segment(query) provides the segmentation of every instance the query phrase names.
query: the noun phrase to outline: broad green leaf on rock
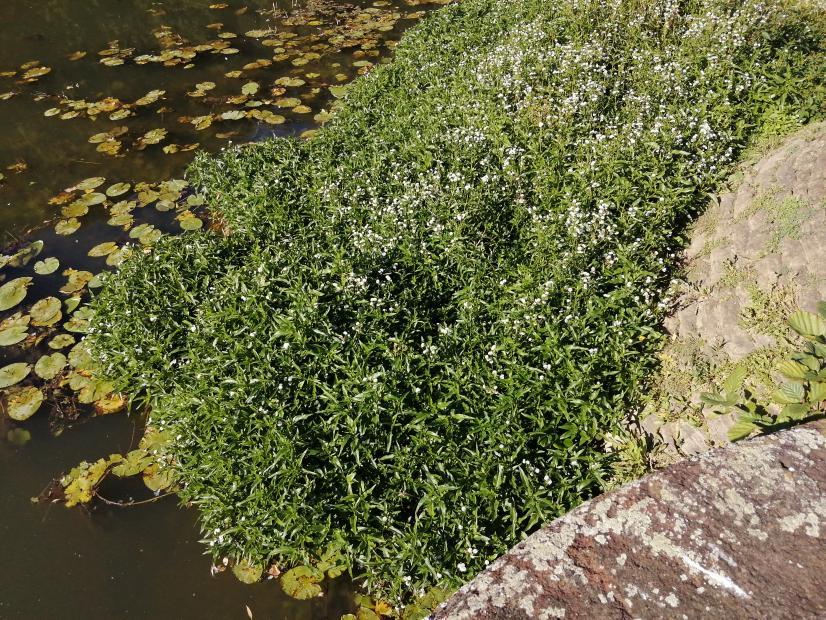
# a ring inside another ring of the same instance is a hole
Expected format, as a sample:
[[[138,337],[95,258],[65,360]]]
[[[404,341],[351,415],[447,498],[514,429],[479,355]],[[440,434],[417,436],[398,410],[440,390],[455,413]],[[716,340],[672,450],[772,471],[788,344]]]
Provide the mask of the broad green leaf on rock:
[[[20,303],[26,296],[28,287],[32,281],[32,277],[19,277],[7,282],[0,287],[0,311],[9,309]]]
[[[781,404],[787,404],[800,403],[804,400],[805,394],[803,383],[785,383],[780,389],[776,390],[772,396],[772,401]]]
[[[39,275],[47,275],[56,271],[59,267],[60,263],[58,259],[54,257],[48,257],[35,263],[33,269]]]
[[[58,322],[62,317],[62,302],[57,297],[47,297],[40,300],[33,305],[30,311],[31,319],[31,324],[35,326],[49,326]]]
[[[245,560],[241,560],[232,567],[232,572],[239,581],[246,584],[251,584],[260,581],[264,570],[262,566],[252,564]]]
[[[732,427],[728,430],[728,439],[733,442],[747,437],[758,428],[757,427],[752,418],[747,416],[740,416]]]
[[[57,376],[65,367],[67,363],[67,359],[65,355],[59,352],[48,355],[43,355],[36,363],[34,367],[34,371],[36,375],[45,380],[50,380]]]
[[[323,579],[323,573],[315,568],[308,566],[298,566],[288,571],[281,576],[281,582],[282,588],[287,595],[299,600],[309,600],[319,595],[322,591],[319,584]]]
[[[48,342],[48,346],[53,349],[61,349],[70,346],[75,343],[75,339],[72,335],[68,334],[59,334],[52,339]]]
[[[821,401],[826,400],[826,383],[818,382],[810,384],[807,400],[812,403],[817,403]]]
[[[804,365],[798,362],[791,360],[785,360],[778,364],[778,371],[784,376],[790,379],[797,380],[805,380],[810,370]]]
[[[28,327],[24,325],[16,325],[0,330],[0,346],[11,346],[25,340],[28,335]]]
[[[16,421],[24,421],[31,417],[40,407],[45,397],[40,389],[33,387],[25,387],[17,389],[10,390],[7,399],[7,413],[10,418]]]
[[[808,338],[814,338],[826,335],[826,318],[810,312],[799,310],[792,314],[789,320],[789,325],[799,334]]]

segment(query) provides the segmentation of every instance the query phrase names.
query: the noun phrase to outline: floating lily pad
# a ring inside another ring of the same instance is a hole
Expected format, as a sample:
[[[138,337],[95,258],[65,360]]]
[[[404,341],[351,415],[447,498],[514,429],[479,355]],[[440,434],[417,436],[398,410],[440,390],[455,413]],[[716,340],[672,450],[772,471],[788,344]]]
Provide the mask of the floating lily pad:
[[[28,287],[32,281],[32,277],[21,277],[8,281],[0,287],[0,311],[9,309],[20,303],[26,296]]]
[[[58,259],[54,257],[48,257],[35,263],[33,268],[35,272],[40,275],[47,275],[56,271],[59,267],[60,263]]]
[[[254,82],[248,82],[242,86],[241,92],[245,95],[255,95],[258,91],[260,87],[258,83]]]
[[[123,395],[117,394],[111,394],[99,399],[94,404],[96,415],[107,415],[121,411],[126,407],[127,400]]]
[[[157,463],[153,463],[143,471],[143,480],[146,487],[156,493],[167,489],[173,486],[176,479],[173,470],[169,467],[165,467],[161,468]]]
[[[64,301],[65,307],[67,313],[71,313],[77,308],[81,301],[81,298],[78,296],[73,296],[68,298]]]
[[[322,572],[310,566],[298,566],[288,571],[281,576],[281,582],[282,588],[287,595],[299,600],[308,600],[317,596],[322,592],[319,583],[323,580],[324,576]]]
[[[91,177],[81,181],[81,182],[75,185],[73,189],[83,190],[83,191],[95,189],[100,186],[106,181],[105,177]]]
[[[21,267],[25,266],[34,258],[40,254],[44,246],[43,241],[38,240],[31,243],[17,252],[8,259],[7,264],[16,267]]]
[[[131,189],[131,185],[128,183],[117,183],[110,186],[105,192],[106,196],[112,197],[116,197],[124,194]]]
[[[118,249],[118,245],[114,242],[108,241],[109,242],[104,242],[95,246],[88,251],[88,256],[93,257],[101,257],[106,256],[110,254]]]
[[[53,338],[48,342],[48,346],[53,349],[61,349],[65,348],[74,344],[76,340],[72,335],[68,334],[59,334]]]
[[[62,305],[60,299],[53,297],[47,297],[40,300],[33,305],[30,311],[32,325],[39,326],[49,326],[58,322],[62,317],[61,309]]]
[[[28,335],[28,327],[24,325],[15,325],[2,330],[0,330],[0,346],[11,346],[25,340]]]
[[[111,383],[103,381],[92,380],[80,390],[77,397],[79,402],[83,404],[90,404],[103,398],[111,394],[113,387]]]
[[[59,290],[64,293],[69,294],[82,290],[93,276],[92,272],[75,270],[70,268],[64,271],[63,274],[68,277],[68,282]]]
[[[57,376],[65,367],[67,363],[67,359],[65,355],[59,352],[48,355],[43,355],[36,363],[34,367],[35,374],[42,379],[46,380],[50,380]]]
[[[17,384],[28,376],[32,369],[31,365],[21,362],[10,364],[0,369],[0,388],[5,388]]]
[[[73,217],[66,220],[62,220],[58,222],[55,226],[55,230],[56,234],[61,235],[70,235],[79,229],[81,225],[80,221],[77,218]]]
[[[118,477],[126,477],[136,475],[140,473],[146,468],[152,464],[154,459],[148,453],[145,449],[137,449],[131,451],[125,455],[125,458],[112,468],[111,472]]]
[[[249,563],[248,561],[243,560],[232,566],[232,571],[236,578],[243,583],[248,584],[256,583],[261,579],[264,570],[262,566]]]
[[[8,395],[7,406],[7,413],[10,418],[16,421],[24,421],[34,415],[41,405],[45,397],[43,393],[40,389],[33,387],[26,387],[18,389],[11,390]]]
[[[69,354],[68,359],[69,364],[74,368],[80,370],[88,369],[92,363],[91,355],[84,342],[80,342],[72,348]]]
[[[61,210],[62,215],[67,218],[74,218],[81,217],[87,214],[89,210],[88,206],[80,201],[75,201]]]

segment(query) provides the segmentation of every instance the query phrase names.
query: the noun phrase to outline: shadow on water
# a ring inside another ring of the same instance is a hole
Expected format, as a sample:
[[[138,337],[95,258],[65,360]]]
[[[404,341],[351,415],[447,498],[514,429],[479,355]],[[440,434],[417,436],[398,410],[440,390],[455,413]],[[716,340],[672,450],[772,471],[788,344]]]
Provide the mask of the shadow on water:
[[[158,197],[140,202],[139,187],[123,195],[102,196],[114,183],[158,182],[181,176],[197,148],[214,151],[229,143],[259,140],[275,135],[297,135],[321,123],[333,99],[330,88],[348,82],[388,56],[401,32],[434,5],[422,0],[365,1],[303,0],[152,1],[148,0],[6,0],[0,4],[0,233],[0,243],[11,245],[6,258],[26,239],[44,242],[38,259],[57,257],[61,267],[47,276],[33,271],[33,263],[0,266],[0,285],[22,277],[33,278],[22,303],[0,314],[0,324],[19,311],[26,317],[35,301],[50,296],[87,298],[87,289],[61,293],[69,267],[93,274],[112,267],[105,255],[88,256],[89,249],[106,241],[141,249],[152,245],[154,237],[130,235],[141,223],[177,234],[182,212],[189,213],[188,190],[165,201]],[[59,406],[73,395],[65,383],[47,388],[32,374],[20,384],[44,390],[47,399],[32,418],[18,422],[9,419],[6,389],[0,414],[0,618],[217,618],[334,619],[353,610],[353,586],[344,578],[324,581],[325,596],[304,603],[288,598],[273,580],[246,587],[227,571],[211,577],[211,563],[198,539],[195,510],[179,508],[173,496],[126,509],[96,502],[91,509],[66,509],[61,503],[31,502],[51,480],[79,463],[134,449],[142,431],[142,422],[121,413],[93,418],[89,404],[68,415]],[[25,341],[0,348],[0,363],[33,362],[57,349],[46,345],[67,323],[33,327]],[[134,480],[101,489],[117,498],[147,497],[147,490]],[[59,200],[61,191],[88,177],[105,177],[98,188],[75,189]],[[85,210],[72,202],[93,191],[106,200]],[[70,235],[54,223],[70,220],[73,207],[79,214]],[[147,131],[166,130],[159,142],[142,143]],[[153,89],[166,91],[148,104],[136,103]],[[144,191],[164,193],[169,187],[154,185]],[[252,81],[258,86],[256,92],[242,90]],[[27,442],[13,442],[26,432],[31,436]]]

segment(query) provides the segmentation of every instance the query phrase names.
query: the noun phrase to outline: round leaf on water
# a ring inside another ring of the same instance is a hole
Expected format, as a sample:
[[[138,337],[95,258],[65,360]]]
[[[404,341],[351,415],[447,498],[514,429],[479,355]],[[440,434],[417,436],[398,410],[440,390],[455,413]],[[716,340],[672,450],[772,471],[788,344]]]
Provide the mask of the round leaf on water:
[[[293,598],[300,600],[307,600],[318,596],[321,592],[321,588],[318,583],[323,580],[323,573],[309,566],[298,566],[288,571],[281,576],[281,585],[285,593]]]
[[[249,95],[254,95],[258,92],[259,88],[259,84],[255,82],[249,82],[244,84],[241,90],[242,94]]]
[[[91,177],[81,181],[77,184],[71,189],[87,190],[91,190],[96,188],[100,186],[107,180],[103,177]]]
[[[85,194],[75,201],[86,206],[92,206],[104,203],[106,200],[106,195],[102,193],[98,192],[94,192]]]
[[[243,560],[232,567],[232,571],[236,578],[243,583],[250,584],[258,582],[261,578],[263,574],[263,567],[259,565],[255,565],[251,564],[245,560]]]
[[[32,281],[32,277],[21,277],[8,281],[0,287],[0,311],[9,309],[20,303],[26,296],[28,287]]]
[[[131,189],[131,185],[128,183],[117,183],[110,186],[105,192],[107,196],[112,197],[116,197],[126,193]]]
[[[44,355],[37,361],[34,367],[34,371],[37,376],[45,380],[50,380],[57,376],[65,367],[67,363],[67,359],[65,355],[59,352],[48,355]]]
[[[227,120],[238,120],[242,119],[246,117],[246,112],[239,110],[231,110],[224,112],[220,115],[222,119]]]
[[[64,301],[65,307],[67,313],[71,313],[77,308],[81,301],[81,298],[78,296],[75,296],[68,298]]]
[[[48,342],[48,346],[53,349],[60,349],[65,348],[74,344],[75,343],[75,339],[72,335],[68,334],[59,334],[53,338]]]
[[[10,364],[0,369],[0,388],[8,387],[17,384],[28,376],[32,369],[31,365],[22,362]]]
[[[143,471],[143,480],[146,487],[156,493],[167,489],[174,484],[175,480],[174,473],[172,469],[168,467],[161,468],[155,462]]]
[[[61,310],[62,304],[59,298],[53,297],[47,297],[40,300],[33,305],[30,311],[32,325],[39,326],[49,326],[54,324],[62,318],[62,314]]]
[[[78,401],[83,404],[90,404],[103,398],[110,394],[113,390],[113,386],[110,382],[92,380],[79,391],[78,397]]]
[[[97,400],[94,405],[96,414],[99,415],[107,415],[121,411],[126,407],[127,399],[123,396],[119,394],[111,394]]]
[[[64,271],[62,275],[66,275],[68,279],[66,284],[60,288],[60,291],[67,294],[71,294],[83,289],[94,274],[87,271],[81,271],[70,268]]]
[[[12,420],[19,421],[24,421],[31,417],[40,407],[44,399],[44,394],[38,388],[32,387],[25,387],[8,392],[7,413]]]
[[[380,620],[380,617],[374,610],[364,606],[361,606],[358,610],[356,616],[357,620]]]
[[[203,224],[203,220],[193,216],[185,217],[180,219],[179,223],[181,228],[186,231],[190,231],[195,230],[202,228]]]
[[[115,242],[109,241],[108,242],[104,242],[95,246],[88,252],[88,256],[93,257],[102,257],[112,253],[118,249],[118,246]]]
[[[8,346],[16,344],[24,340],[28,334],[28,327],[24,325],[16,325],[2,330],[0,330],[0,346]]]
[[[80,201],[75,201],[61,210],[62,215],[67,218],[74,218],[81,217],[87,214],[89,210],[89,207]]]
[[[35,263],[33,269],[39,275],[47,275],[56,271],[59,267],[60,263],[58,259],[54,257],[48,257]]]
[[[9,258],[7,264],[16,267],[21,267],[26,265],[34,258],[40,254],[44,246],[43,241],[37,240],[17,252]]]
[[[106,264],[113,267],[119,266],[131,253],[131,249],[124,247],[118,250],[107,256],[106,260]]]
[[[129,452],[122,461],[111,470],[113,474],[119,477],[126,477],[136,475],[140,473],[146,468],[152,464],[153,460],[146,450],[141,449],[137,449]]]
[[[68,358],[68,362],[72,367],[80,370],[89,368],[91,366],[92,358],[84,342],[80,342],[71,349]]]
[[[72,218],[66,220],[62,220],[58,222],[55,226],[55,230],[56,234],[61,235],[70,235],[76,231],[77,231],[81,224],[77,218],[72,217]]]

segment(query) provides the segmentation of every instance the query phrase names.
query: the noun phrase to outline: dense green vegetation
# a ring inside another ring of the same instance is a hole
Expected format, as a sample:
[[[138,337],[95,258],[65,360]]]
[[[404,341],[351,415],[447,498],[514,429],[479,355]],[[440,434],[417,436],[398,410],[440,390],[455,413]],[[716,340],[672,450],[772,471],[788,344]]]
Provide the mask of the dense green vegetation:
[[[205,540],[215,555],[285,565],[305,562],[332,544],[340,549],[376,591],[401,595],[432,584],[462,581],[539,525],[599,490],[610,468],[604,442],[636,401],[660,340],[657,331],[665,290],[685,225],[766,118],[811,119],[824,101],[823,16],[810,8],[745,0],[690,0],[682,3],[639,0],[467,0],[436,13],[406,36],[392,65],[380,67],[354,85],[337,117],[310,141],[276,140],[197,159],[189,174],[225,226],[226,234],[202,232],[161,240],[150,254],[128,260],[97,299],[92,345],[107,377],[152,406],[152,423],[169,431],[183,498],[199,505]]]

